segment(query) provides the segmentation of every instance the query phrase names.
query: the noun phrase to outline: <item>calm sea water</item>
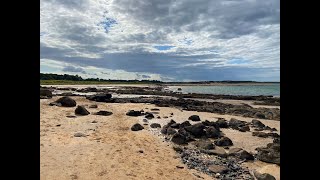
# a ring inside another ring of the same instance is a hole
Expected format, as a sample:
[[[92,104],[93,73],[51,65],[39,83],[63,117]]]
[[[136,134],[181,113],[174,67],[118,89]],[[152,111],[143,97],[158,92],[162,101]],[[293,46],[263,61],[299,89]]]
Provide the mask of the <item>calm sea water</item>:
[[[183,90],[180,92],[185,93],[190,93],[209,94],[214,94],[235,95],[249,95],[254,96],[263,95],[280,96],[280,84],[275,84],[271,85],[244,85],[220,86],[179,86]],[[171,86],[170,85],[169,90],[176,91],[179,87],[177,86]]]

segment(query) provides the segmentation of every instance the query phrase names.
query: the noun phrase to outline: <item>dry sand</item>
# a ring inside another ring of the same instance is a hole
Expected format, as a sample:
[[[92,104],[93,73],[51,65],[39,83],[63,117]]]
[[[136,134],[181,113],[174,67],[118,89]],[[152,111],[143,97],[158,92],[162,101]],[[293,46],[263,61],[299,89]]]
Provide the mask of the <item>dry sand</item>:
[[[75,118],[67,118],[66,115],[74,115],[75,106],[70,108],[64,107],[49,106],[48,104],[60,97],[54,97],[53,99],[45,100],[40,100],[40,179],[47,180],[57,179],[61,180],[68,179],[111,179],[178,179],[198,179],[195,174],[207,179],[213,179],[213,178],[197,171],[188,169],[181,161],[173,150],[170,143],[163,141],[159,135],[159,130],[150,129],[146,125],[144,130],[135,132],[131,131],[130,128],[135,122],[142,122],[143,117],[130,117],[125,115],[127,111],[131,109],[148,111],[156,106],[149,104],[133,104],[99,103],[87,100],[83,97],[71,97],[76,100],[78,105],[84,105],[99,104],[97,109],[86,108],[92,113],[101,110],[106,110],[114,113],[110,116],[99,116],[91,114],[87,116],[78,116]],[[216,120],[217,117],[223,117],[228,120],[232,117],[246,121],[251,121],[253,118],[248,118],[226,115],[221,115],[212,113],[188,111],[182,111],[176,108],[162,107],[155,107],[160,109],[159,113],[154,116],[160,115],[161,119],[154,119],[149,122],[157,122],[163,125],[172,119],[178,122],[185,121],[191,115],[195,114],[199,115],[202,120]],[[250,152],[254,152],[255,147],[264,146],[273,140],[269,138],[252,137],[251,132],[241,132],[228,129],[221,129],[233,142],[235,147],[240,147]],[[252,169],[256,169],[261,172],[267,172],[279,179],[280,170],[280,166],[265,163],[258,161],[251,163],[244,163],[244,165]],[[274,127],[280,130],[280,122],[271,120],[262,120],[263,123],[271,127]],[[86,137],[74,137],[73,135],[79,131],[89,136]],[[184,166],[182,170],[175,166]],[[96,119],[97,123],[90,123]],[[170,113],[175,114],[170,118]],[[143,153],[137,152],[143,149]],[[169,118],[162,118],[167,115]]]

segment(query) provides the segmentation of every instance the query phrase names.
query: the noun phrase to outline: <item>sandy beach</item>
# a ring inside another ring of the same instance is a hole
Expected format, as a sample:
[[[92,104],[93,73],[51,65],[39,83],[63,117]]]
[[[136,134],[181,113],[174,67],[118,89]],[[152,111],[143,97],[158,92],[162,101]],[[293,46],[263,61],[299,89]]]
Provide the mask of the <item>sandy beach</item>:
[[[239,116],[225,115],[205,112],[183,111],[177,108],[169,107],[157,107],[152,104],[130,103],[103,103],[90,101],[83,97],[73,97],[77,104],[85,106],[92,113],[87,116],[77,116],[74,118],[68,118],[67,115],[74,115],[74,107],[65,107],[49,106],[49,103],[58,99],[60,97],[54,97],[51,99],[40,99],[40,106],[41,110],[40,119],[40,142],[41,158],[40,167],[41,173],[40,175],[42,180],[57,179],[182,179],[216,179],[193,169],[188,169],[181,161],[178,155],[172,148],[172,143],[164,141],[159,129],[151,129],[147,124],[142,131],[131,131],[130,128],[134,123],[143,123],[143,117],[136,117],[126,116],[126,112],[130,110],[147,110],[153,108],[158,108],[161,110],[155,115],[162,117],[161,119],[152,119],[150,122],[164,125],[172,119],[178,122],[182,122],[188,119],[188,117],[195,114],[200,116],[202,120],[216,120],[220,117],[227,119],[234,118],[249,122],[253,119]],[[273,139],[252,136],[250,132],[241,132],[231,129],[221,129],[223,133],[233,141],[235,147],[240,147],[251,153],[255,153],[255,148],[271,143]],[[273,175],[276,179],[280,179],[280,166],[259,161],[245,162],[243,166]],[[280,122],[272,120],[260,120],[266,125],[277,129],[280,135]],[[100,110],[106,110],[114,113],[110,116],[99,116],[91,114]],[[88,135],[85,137],[74,137],[74,134],[79,132]],[[92,109],[87,107],[93,104],[98,104],[98,109]],[[165,116],[169,116],[169,118],[162,118]],[[139,152],[141,149],[143,153]]]

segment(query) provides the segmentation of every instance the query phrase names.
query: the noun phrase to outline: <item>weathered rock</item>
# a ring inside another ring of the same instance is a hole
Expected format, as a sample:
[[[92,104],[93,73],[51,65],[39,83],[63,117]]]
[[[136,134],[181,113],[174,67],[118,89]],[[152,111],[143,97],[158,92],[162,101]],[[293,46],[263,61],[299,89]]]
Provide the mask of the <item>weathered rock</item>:
[[[215,145],[220,146],[232,146],[233,144],[233,142],[227,137],[223,137],[219,138],[219,139],[214,141]]]
[[[205,131],[206,137],[211,138],[217,138],[221,136],[220,132],[214,127],[209,127],[205,129]]]
[[[89,108],[98,108],[98,105],[94,104],[92,105],[90,105]]]
[[[97,115],[108,116],[109,116],[113,114],[112,112],[106,111],[100,111],[93,114]]]
[[[231,148],[228,153],[228,155],[233,156],[234,156],[239,153],[239,152],[243,150],[242,148]]]
[[[220,128],[228,128],[228,123],[225,119],[221,118],[217,118],[219,119],[216,121],[216,123]]]
[[[267,173],[264,173],[262,174],[256,171],[253,171],[254,177],[258,180],[275,180],[277,179],[273,176]]]
[[[167,134],[170,135],[174,135],[177,131],[174,129],[170,127],[168,127],[167,130]]]
[[[251,123],[252,123],[253,127],[260,128],[264,128],[265,126],[261,121],[254,119],[253,119]]]
[[[210,172],[216,173],[223,174],[227,173],[229,170],[227,167],[219,165],[210,165],[208,168]]]
[[[145,118],[150,119],[154,118],[154,115],[150,113],[147,113],[145,116]]]
[[[103,102],[109,102],[112,96],[111,94],[95,94],[97,95],[92,95],[87,97],[87,99],[92,100],[90,101]]]
[[[245,132],[250,131],[250,129],[248,125],[243,126],[239,127],[239,131],[241,132]]]
[[[212,121],[211,121],[206,120],[202,122],[203,125],[208,126],[214,126],[215,127],[219,125],[216,125],[216,123]]]
[[[280,135],[276,133],[272,133],[258,132],[253,132],[252,135],[255,136],[261,137],[264,138],[271,137],[275,138],[279,138],[280,136]]]
[[[236,156],[243,160],[247,161],[250,160],[254,160],[254,156],[248,152],[244,150],[241,151],[237,153],[236,152]]]
[[[125,114],[128,116],[140,116],[143,114],[139,111],[131,110]]]
[[[215,148],[215,146],[211,141],[207,140],[198,140],[200,141],[195,141],[193,144],[197,147],[201,149],[203,149],[210,150]]]
[[[184,149],[180,146],[175,144],[174,143],[173,148],[176,152],[181,153],[183,150]]]
[[[160,111],[160,109],[156,108],[153,108],[149,110],[153,111]]]
[[[180,125],[180,123],[174,123],[169,126],[176,129],[179,129]]]
[[[255,113],[254,117],[257,118],[262,119],[266,119],[265,115],[263,113],[259,112],[258,112],[256,113]]]
[[[137,123],[135,124],[131,127],[132,132],[133,131],[139,131],[143,129],[144,129],[144,127],[138,123]]]
[[[88,115],[91,113],[83,106],[79,106],[79,104],[75,110],[75,114],[78,115]]]
[[[161,125],[157,123],[153,123],[149,126],[152,128],[161,128]]]
[[[280,165],[280,144],[278,143],[271,143],[267,144],[267,147],[263,147],[257,148],[256,149],[258,152],[256,156],[259,160],[269,163],[272,163]]]
[[[184,121],[184,122],[180,124],[179,128],[183,128],[189,126],[191,126],[191,123],[188,121]]]
[[[228,124],[229,126],[230,127],[234,129],[239,130],[239,128],[246,125],[246,122],[245,121],[241,121],[233,118],[231,118]]]
[[[76,101],[69,97],[66,96],[64,97],[59,98],[57,101],[54,102],[57,103],[59,105],[60,103],[60,106],[65,107],[75,107],[76,105]]]
[[[40,88],[40,99],[48,99],[52,98],[52,92],[48,89],[46,89]]]
[[[200,137],[205,135],[205,131],[204,130],[205,126],[201,123],[199,123],[189,126],[185,127],[184,129],[189,132],[196,137]]]
[[[193,115],[189,117],[188,120],[195,121],[200,121],[200,117],[197,115]]]
[[[173,143],[181,145],[182,144],[187,144],[187,141],[185,136],[179,133],[175,133],[177,134],[174,134],[172,138],[171,139],[171,140]]]

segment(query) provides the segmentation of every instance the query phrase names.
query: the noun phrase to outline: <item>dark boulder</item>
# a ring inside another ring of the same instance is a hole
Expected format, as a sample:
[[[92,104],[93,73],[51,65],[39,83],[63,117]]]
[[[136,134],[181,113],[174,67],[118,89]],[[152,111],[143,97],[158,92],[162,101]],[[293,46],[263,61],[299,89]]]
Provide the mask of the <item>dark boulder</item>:
[[[109,102],[110,98],[111,100],[112,95],[110,94],[95,94],[97,95],[92,95],[87,97],[88,100],[99,102]]]
[[[232,146],[233,144],[233,142],[227,137],[223,137],[219,138],[219,139],[214,141],[215,145],[220,146]]]
[[[64,107],[75,107],[76,105],[76,101],[69,97],[65,96],[66,97],[62,97],[55,101],[55,103],[56,103],[61,106]]]
[[[139,131],[143,129],[144,129],[144,127],[138,123],[137,123],[135,124],[131,127],[132,132],[133,131]]]
[[[52,98],[52,92],[48,89],[46,89],[40,88],[40,99],[48,99]]]
[[[96,115],[109,116],[113,114],[114,113],[107,111],[100,111],[93,114]]]
[[[265,126],[261,121],[254,119],[253,119],[251,123],[252,123],[253,127],[260,128],[264,128]]]
[[[168,127],[167,130],[167,135],[174,135],[177,131],[174,129],[170,127]]]
[[[210,150],[215,148],[215,146],[211,141],[207,140],[198,140],[200,141],[195,141],[193,144],[197,147],[201,149],[203,149]]]
[[[228,123],[225,119],[221,118],[217,118],[219,119],[216,121],[216,123],[220,128],[228,128]]]
[[[211,138],[217,138],[221,136],[220,132],[214,127],[209,127],[205,129],[205,131],[206,137]]]
[[[184,137],[184,135],[180,133],[177,133],[173,135],[171,139],[171,140],[173,143],[181,145],[182,144],[187,144],[187,140],[185,135]]]
[[[206,120],[202,122],[203,125],[208,126],[212,126],[216,127],[217,126],[215,122]]]
[[[255,113],[254,117],[257,118],[262,119],[266,119],[265,115],[263,113],[259,112],[258,112],[256,113]]]
[[[161,128],[161,125],[157,123],[153,123],[149,126],[152,128]]]
[[[239,127],[245,126],[246,124],[246,122],[245,121],[241,121],[233,118],[231,118],[228,124],[232,129],[240,130],[239,129]]]
[[[253,171],[253,173],[254,177],[258,180],[275,180],[277,179],[273,176],[267,173],[264,173],[262,174],[256,171]]]
[[[154,118],[154,115],[151,113],[146,113],[145,118],[150,119]],[[140,110],[140,112],[141,112],[141,111]]]
[[[267,138],[268,137],[268,133],[262,132],[254,132],[253,131],[252,136],[262,137],[263,138]]]
[[[197,115],[193,115],[189,117],[188,120],[195,121],[200,121],[200,117]]]
[[[184,122],[180,124],[179,128],[183,128],[189,126],[191,126],[191,123],[188,121],[184,121]]]
[[[168,125],[164,125],[161,130],[160,132],[163,134],[167,134],[167,129],[171,126],[167,124]]]
[[[125,114],[128,116],[140,116],[143,114],[139,111],[131,110]]]
[[[256,156],[257,158],[258,159],[264,162],[276,164],[280,165],[280,144],[278,143],[270,143],[266,145],[268,146],[266,147],[260,147],[255,149],[258,151],[258,152]]]
[[[180,123],[174,123],[169,126],[176,129],[179,129],[180,125]]]
[[[83,106],[79,106],[79,104],[75,110],[75,114],[78,115],[88,115],[91,113]]]
[[[195,124],[190,126],[185,127],[184,129],[189,132],[196,137],[200,137],[205,135],[205,130],[204,132],[205,126],[201,123],[197,123],[199,124]]]
[[[245,132],[250,131],[250,129],[248,125],[243,126],[239,127],[239,131],[241,132]]]

